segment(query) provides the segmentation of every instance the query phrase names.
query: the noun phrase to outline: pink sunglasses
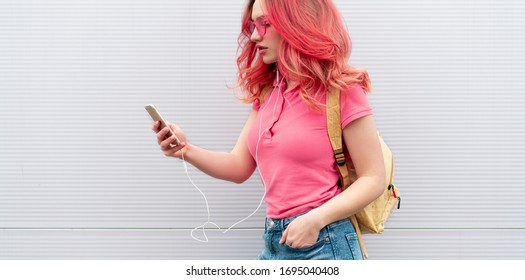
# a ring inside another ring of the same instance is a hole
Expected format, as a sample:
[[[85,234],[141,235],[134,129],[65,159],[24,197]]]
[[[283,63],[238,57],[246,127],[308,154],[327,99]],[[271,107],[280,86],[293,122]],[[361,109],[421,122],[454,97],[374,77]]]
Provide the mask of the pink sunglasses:
[[[250,33],[254,33],[253,32],[256,28],[258,32],[261,36],[264,36],[266,32],[266,28],[268,23],[269,25],[269,21],[266,18],[262,17],[258,17],[260,18],[255,19],[255,21],[249,21],[249,29]]]

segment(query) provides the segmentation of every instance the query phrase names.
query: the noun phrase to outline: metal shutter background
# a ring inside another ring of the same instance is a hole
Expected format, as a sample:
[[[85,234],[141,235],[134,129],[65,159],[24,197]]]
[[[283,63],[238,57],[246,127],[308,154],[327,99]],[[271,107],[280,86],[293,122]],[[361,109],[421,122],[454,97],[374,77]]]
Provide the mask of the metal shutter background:
[[[207,231],[208,244],[191,239],[190,231],[208,221],[204,199],[186,177],[181,161],[163,157],[157,146],[144,105],[153,102],[166,118],[179,124],[193,143],[209,149],[229,151],[233,146],[251,107],[240,103],[226,85],[235,83],[237,38],[243,1],[130,1],[0,0],[0,259],[254,259],[262,248],[264,206],[252,217],[225,234],[211,226]],[[369,98],[374,110],[377,125],[396,156],[396,183],[402,191],[402,204],[390,220],[384,235],[364,237],[372,259],[525,259],[524,156],[525,114],[524,80],[525,6],[515,1],[335,1],[345,19],[353,42],[352,65],[368,69],[375,89]],[[255,211],[264,191],[257,174],[242,185],[212,179],[189,166],[190,176],[208,198],[212,220],[224,229]]]

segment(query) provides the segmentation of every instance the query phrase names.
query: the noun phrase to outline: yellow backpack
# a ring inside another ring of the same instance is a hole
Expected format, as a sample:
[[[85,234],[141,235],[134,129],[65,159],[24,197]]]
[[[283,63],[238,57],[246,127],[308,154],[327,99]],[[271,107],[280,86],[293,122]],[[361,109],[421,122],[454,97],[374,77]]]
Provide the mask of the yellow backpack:
[[[356,231],[362,250],[364,257],[369,258],[362,238],[361,233],[382,233],[384,230],[384,225],[397,204],[399,210],[401,200],[399,190],[393,185],[394,167],[394,162],[392,153],[378,132],[378,136],[381,144],[387,177],[386,179],[385,190],[381,196],[354,215],[349,217]],[[340,117],[340,89],[334,89],[326,96],[327,127],[330,140],[340,175],[339,183],[343,190],[350,186],[357,178],[354,166],[349,155],[343,142],[342,131]]]

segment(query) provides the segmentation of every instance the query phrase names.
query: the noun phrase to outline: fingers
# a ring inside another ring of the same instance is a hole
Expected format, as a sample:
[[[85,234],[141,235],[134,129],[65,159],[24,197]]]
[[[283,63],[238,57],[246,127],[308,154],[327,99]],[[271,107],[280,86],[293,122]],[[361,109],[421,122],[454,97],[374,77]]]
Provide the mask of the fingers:
[[[171,136],[163,140],[158,139],[160,140],[159,144],[162,150],[169,150],[173,148],[179,146],[177,145],[172,145],[172,143],[176,143],[177,141],[177,137],[174,135]]]
[[[182,155],[178,152],[186,146],[186,143],[182,143],[183,138],[177,139],[179,138],[175,135],[175,131],[180,131],[180,132],[184,138],[183,132],[179,128],[179,127],[174,124],[167,122],[166,123],[167,126],[161,129],[160,130],[160,125],[161,125],[160,121],[156,121],[152,126],[152,130],[156,133],[157,141],[161,149],[165,156],[175,157],[179,157]]]
[[[160,125],[160,121],[155,121],[153,125],[152,126],[152,130],[156,133],[160,132],[159,131]]]
[[[164,127],[161,131],[160,126],[161,125],[160,121],[156,121],[152,126],[152,130],[157,134],[162,131],[162,132],[166,132],[164,134],[168,133],[169,135],[169,128],[173,131],[180,128],[173,124],[168,122],[166,123],[169,127]]]
[[[172,145],[170,145],[170,148],[166,150],[163,150],[164,155],[168,157],[176,157],[180,158],[182,155],[178,152],[181,151],[186,145],[186,143],[183,143],[176,146]]]
[[[167,135],[168,131],[169,131],[167,127],[164,128],[157,132],[156,137],[157,135],[158,144],[160,145],[162,141],[164,141]]]
[[[279,242],[279,244],[284,244],[286,241],[288,233],[288,228],[285,228],[287,229],[283,232],[282,237]]]

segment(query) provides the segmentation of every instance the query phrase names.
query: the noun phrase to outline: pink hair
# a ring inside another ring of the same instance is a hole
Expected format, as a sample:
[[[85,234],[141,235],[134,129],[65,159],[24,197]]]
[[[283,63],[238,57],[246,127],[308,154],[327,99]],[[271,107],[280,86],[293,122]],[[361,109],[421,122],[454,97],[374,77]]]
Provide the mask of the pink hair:
[[[328,88],[337,88],[341,89],[355,83],[359,84],[367,92],[371,91],[370,79],[366,70],[352,67],[348,62],[351,51],[351,40],[345,28],[341,17],[337,9],[331,0],[264,0],[262,7],[270,23],[281,36],[283,40],[279,50],[278,70],[287,81],[298,82],[294,88],[299,87],[302,99],[311,107],[319,109],[319,97],[326,94]],[[255,43],[250,41],[249,22],[251,18],[252,8],[255,0],[250,0],[247,5],[242,18],[242,29],[238,39],[240,54],[237,59],[238,73],[238,85],[248,93],[243,99],[246,103],[251,103],[257,100],[263,101],[265,93],[264,89],[271,87],[275,76],[276,64],[266,65],[257,54]]]

